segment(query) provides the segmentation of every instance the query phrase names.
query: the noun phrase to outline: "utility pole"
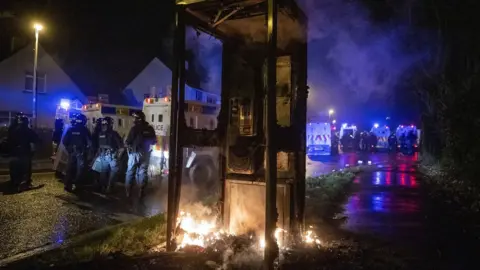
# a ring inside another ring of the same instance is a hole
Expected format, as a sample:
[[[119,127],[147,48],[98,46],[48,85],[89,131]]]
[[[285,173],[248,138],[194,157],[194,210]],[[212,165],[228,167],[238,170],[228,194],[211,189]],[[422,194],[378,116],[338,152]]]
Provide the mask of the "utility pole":
[[[269,270],[274,269],[274,262],[278,255],[278,248],[274,234],[275,234],[277,219],[276,199],[277,183],[277,147],[274,139],[276,126],[276,83],[277,29],[277,0],[268,0],[267,25],[267,72],[266,103],[266,128],[265,132],[266,142],[266,166],[265,170],[266,188],[266,205],[265,236],[264,265],[264,269]]]

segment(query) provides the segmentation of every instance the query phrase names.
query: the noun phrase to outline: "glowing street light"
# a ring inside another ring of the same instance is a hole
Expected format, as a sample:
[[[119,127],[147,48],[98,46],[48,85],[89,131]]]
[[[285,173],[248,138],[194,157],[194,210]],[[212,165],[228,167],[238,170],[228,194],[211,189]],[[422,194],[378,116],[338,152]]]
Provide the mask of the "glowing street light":
[[[378,128],[379,126],[378,122],[377,124],[376,122],[374,125],[374,128]]]
[[[43,25],[36,23],[34,25],[34,29],[38,31],[44,30],[43,29]]]
[[[39,24],[40,23],[36,23],[32,26],[35,30],[35,40],[34,57],[33,78],[33,90],[32,88],[33,97],[32,124],[32,125],[35,129],[37,126],[37,72],[38,52],[39,32],[43,29],[43,25]]]
[[[331,117],[334,113],[334,110],[332,109],[331,108],[328,112],[329,118],[329,121]]]
[[[334,124],[336,124],[336,120],[335,119],[331,122]]]

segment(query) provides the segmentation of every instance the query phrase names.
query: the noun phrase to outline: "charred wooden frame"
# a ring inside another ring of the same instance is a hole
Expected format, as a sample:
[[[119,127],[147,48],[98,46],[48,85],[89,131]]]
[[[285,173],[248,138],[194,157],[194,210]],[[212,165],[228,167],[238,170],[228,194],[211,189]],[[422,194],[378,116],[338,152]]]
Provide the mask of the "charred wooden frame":
[[[216,146],[224,150],[221,156],[222,202],[226,205],[230,204],[225,196],[226,181],[257,183],[267,182],[267,220],[274,220],[275,203],[277,180],[279,185],[286,186],[289,194],[288,219],[291,230],[299,235],[303,229],[305,198],[305,140],[307,85],[307,26],[306,17],[293,0],[177,0],[176,10],[175,51],[175,60],[172,76],[172,114],[171,123],[169,191],[167,238],[167,246],[169,250],[174,249],[173,236],[179,201],[182,157],[179,150],[186,146]],[[186,126],[184,118],[185,51],[185,28],[186,24],[220,39],[223,43],[222,78],[222,101],[217,129],[212,131],[192,129]],[[290,69],[288,79],[284,84],[286,91],[282,92],[277,78],[282,61],[286,62]],[[245,124],[235,110],[235,105],[249,110],[251,122]],[[278,156],[287,160],[285,167],[277,166]],[[264,166],[267,155],[270,151],[269,166]],[[271,231],[274,226],[267,224],[267,231]],[[266,171],[266,167],[278,168]]]

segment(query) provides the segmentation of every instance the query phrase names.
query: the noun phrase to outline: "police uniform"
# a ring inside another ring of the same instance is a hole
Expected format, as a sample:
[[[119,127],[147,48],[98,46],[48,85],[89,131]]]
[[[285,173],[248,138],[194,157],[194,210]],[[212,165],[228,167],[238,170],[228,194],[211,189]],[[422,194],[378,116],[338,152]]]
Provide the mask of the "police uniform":
[[[63,140],[63,143],[69,155],[67,166],[67,170],[65,182],[65,188],[67,191],[71,191],[74,184],[77,185],[79,184],[85,172],[88,151],[91,146],[91,135],[89,131],[85,126],[86,122],[86,117],[82,114],[75,116],[73,120],[74,124],[71,128],[69,128]]]
[[[109,117],[103,118],[102,129],[98,135],[98,153],[92,168],[94,171],[99,172],[101,177],[100,186],[104,188],[106,192],[110,192],[111,186],[114,182],[118,172],[118,157],[119,151],[123,146],[122,140],[118,132],[114,131],[112,127],[114,121]],[[106,176],[109,172],[108,181],[105,181]]]
[[[151,146],[156,144],[156,137],[154,129],[145,120],[145,115],[141,112],[135,112],[133,115],[135,124],[131,129],[125,141],[125,144],[128,150],[128,165],[125,183],[127,197],[131,196],[131,189],[135,176],[137,176],[137,182],[140,186],[140,197],[143,198],[146,186],[148,182],[148,169],[150,158]]]
[[[26,181],[27,185],[31,186],[32,167],[33,145],[39,143],[39,139],[37,135],[29,126],[28,118],[25,116],[17,116],[18,125],[10,130],[9,137],[8,139],[11,149],[12,160],[10,164],[10,173],[12,184],[19,190],[22,182]]]
[[[99,135],[102,129],[102,122],[103,118],[98,118],[96,121],[94,129],[92,136],[92,156],[98,153],[99,147]]]

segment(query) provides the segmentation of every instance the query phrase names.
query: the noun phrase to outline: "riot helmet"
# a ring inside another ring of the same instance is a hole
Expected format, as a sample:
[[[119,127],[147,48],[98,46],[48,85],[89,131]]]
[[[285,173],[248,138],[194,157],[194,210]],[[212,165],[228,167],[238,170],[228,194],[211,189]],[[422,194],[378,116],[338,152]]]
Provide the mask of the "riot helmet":
[[[29,124],[29,120],[27,116],[23,114],[19,115],[17,115],[17,121],[18,125],[23,126],[28,126]]]
[[[101,126],[103,121],[103,118],[97,118],[95,122],[96,127],[99,126]]]
[[[78,126],[85,126],[87,122],[87,117],[85,115],[81,114],[77,114],[75,118],[75,124],[73,125]]]
[[[102,129],[103,131],[110,130],[113,128],[113,119],[110,117],[105,117],[104,119],[103,117],[102,124]]]
[[[145,121],[145,114],[141,111],[136,111],[132,113],[132,117],[134,118],[134,123],[136,124],[141,123]]]
[[[74,113],[76,114],[71,114],[70,117],[70,122],[71,126],[74,126],[76,123],[76,119],[77,121],[78,114]]]
[[[103,118],[97,118],[95,121],[94,132],[97,133],[101,131],[102,129],[102,124]]]

